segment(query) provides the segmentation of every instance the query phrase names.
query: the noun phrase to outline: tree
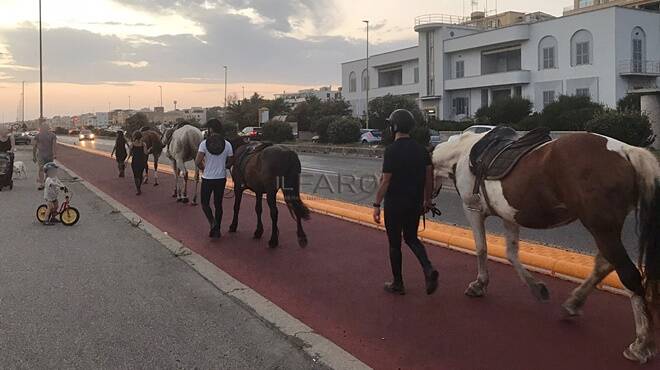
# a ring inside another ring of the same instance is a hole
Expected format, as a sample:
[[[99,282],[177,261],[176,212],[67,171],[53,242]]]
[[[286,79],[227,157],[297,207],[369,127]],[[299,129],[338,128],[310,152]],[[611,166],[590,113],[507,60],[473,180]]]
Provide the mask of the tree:
[[[273,100],[266,100],[264,103],[265,107],[269,109],[269,113],[271,118],[278,116],[284,115],[290,112],[290,108],[287,104],[284,99],[280,97]]]
[[[214,118],[222,118],[223,114],[223,108],[219,106],[213,106],[215,107],[208,108],[207,111],[207,120],[210,120]]]
[[[521,121],[530,115],[532,111],[532,103],[527,99],[519,97],[511,97],[495,100],[490,106],[482,107],[476,111],[475,116],[477,122],[490,124],[493,125],[513,125]]]
[[[155,128],[155,126],[153,123],[149,122],[148,117],[143,113],[137,113],[127,118],[123,127],[128,137],[131,137],[134,132],[139,131],[143,127]]]
[[[540,117],[541,125],[549,128],[554,131],[583,131],[587,122],[592,119],[598,114],[603,112],[604,108],[601,104],[591,101],[590,97],[586,96],[572,96],[562,95],[554,102],[545,107]]]
[[[327,131],[328,137],[331,142],[335,144],[353,143],[358,141],[360,137],[360,132],[361,124],[356,118],[350,117],[342,117],[329,124]]]
[[[386,120],[395,109],[407,109],[414,115],[416,123],[421,124],[425,122],[424,117],[416,102],[412,99],[404,96],[396,96],[389,94],[385,96],[373,99],[369,103],[369,128],[382,129],[386,128]]]
[[[313,123],[311,128],[319,137],[319,142],[325,143],[329,142],[328,131],[329,125],[333,122],[341,118],[341,116],[325,116],[320,118]]]
[[[621,112],[609,109],[599,113],[585,125],[585,129],[590,132],[598,133],[624,142],[634,146],[646,147],[651,145],[655,139],[651,126],[647,116],[638,112],[625,111]]]
[[[318,97],[313,96],[306,99],[306,101],[298,104],[287,118],[287,121],[292,122],[297,122],[299,131],[306,131],[313,130],[314,124],[324,117],[335,116],[349,116],[351,112],[349,103],[342,99],[330,99],[322,102]]]
[[[617,103],[617,110],[621,112],[629,111],[632,112],[641,112],[641,96],[637,94],[627,94],[626,96],[620,99]]]
[[[265,140],[274,142],[279,143],[293,140],[294,138],[292,127],[289,123],[285,122],[277,121],[270,121],[263,126],[263,136]]]

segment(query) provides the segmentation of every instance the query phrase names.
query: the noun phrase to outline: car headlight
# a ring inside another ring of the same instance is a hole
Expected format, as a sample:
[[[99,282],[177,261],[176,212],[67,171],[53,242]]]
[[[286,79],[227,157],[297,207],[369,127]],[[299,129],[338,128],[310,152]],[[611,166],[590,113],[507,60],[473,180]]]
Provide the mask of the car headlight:
[[[91,137],[89,138],[93,138],[96,136],[93,134],[88,135]]]
[[[84,135],[79,135],[80,140],[81,139],[84,139]]]

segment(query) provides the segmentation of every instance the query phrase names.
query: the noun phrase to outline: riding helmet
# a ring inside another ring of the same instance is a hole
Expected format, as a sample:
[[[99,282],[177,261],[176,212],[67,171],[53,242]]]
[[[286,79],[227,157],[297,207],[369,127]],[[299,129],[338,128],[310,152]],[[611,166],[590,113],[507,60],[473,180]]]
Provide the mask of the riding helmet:
[[[413,114],[409,111],[405,109],[398,109],[393,111],[387,121],[393,134],[398,133],[408,133],[412,130],[416,123]]]

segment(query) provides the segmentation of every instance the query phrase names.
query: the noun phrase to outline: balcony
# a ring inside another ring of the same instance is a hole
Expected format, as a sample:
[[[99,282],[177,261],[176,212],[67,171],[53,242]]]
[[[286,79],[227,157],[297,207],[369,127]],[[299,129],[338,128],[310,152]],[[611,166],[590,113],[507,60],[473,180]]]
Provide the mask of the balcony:
[[[427,15],[422,15],[415,18],[415,31],[419,31],[425,28],[434,28],[440,25],[458,25],[470,28],[477,28],[477,26],[473,24],[468,24],[471,18],[458,16],[442,14],[425,14]]]
[[[445,80],[444,85],[444,89],[448,91],[481,88],[496,86],[512,85],[525,84],[529,84],[531,80],[531,72],[528,70],[520,70],[516,71],[489,74],[453,79]]]
[[[498,29],[466,36],[444,40],[444,49],[445,53],[451,53],[460,52],[471,49],[484,48],[491,48],[497,45],[506,44],[512,44],[530,39],[530,30],[528,24],[519,24]]]
[[[625,60],[618,63],[618,74],[624,77],[628,76],[633,77],[650,77],[655,78],[660,76],[660,61],[652,61],[646,60],[642,61],[630,60]]]

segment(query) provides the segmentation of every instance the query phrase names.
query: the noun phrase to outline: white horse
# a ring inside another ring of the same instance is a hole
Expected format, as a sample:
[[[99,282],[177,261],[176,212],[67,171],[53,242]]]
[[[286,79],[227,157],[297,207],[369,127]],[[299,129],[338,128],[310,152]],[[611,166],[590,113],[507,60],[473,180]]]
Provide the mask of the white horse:
[[[168,158],[172,161],[175,178],[175,186],[172,198],[177,198],[177,202],[189,203],[187,190],[188,180],[188,172],[186,166],[186,162],[194,161],[200,144],[203,139],[203,133],[197,128],[189,124],[185,124],[179,127],[167,130],[164,136],[164,145],[166,148]],[[197,200],[199,177],[199,168],[195,167],[195,187],[192,205],[197,205]],[[183,186],[179,183],[182,178]]]

